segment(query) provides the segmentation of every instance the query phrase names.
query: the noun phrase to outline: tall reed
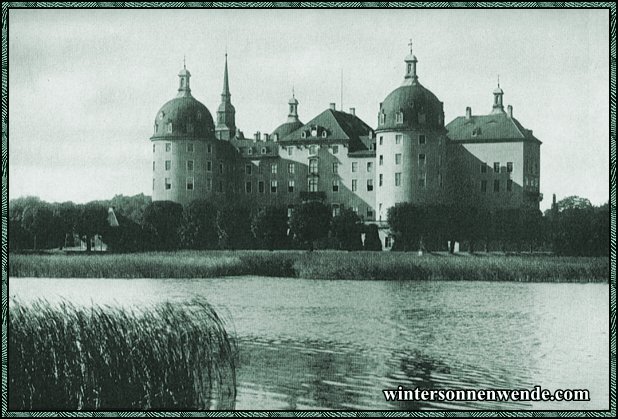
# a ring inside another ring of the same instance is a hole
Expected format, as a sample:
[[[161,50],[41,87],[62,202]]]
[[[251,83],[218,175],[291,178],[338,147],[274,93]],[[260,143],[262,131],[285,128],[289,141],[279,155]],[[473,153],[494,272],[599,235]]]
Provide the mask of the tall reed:
[[[9,304],[8,361],[8,405],[10,410],[142,410],[217,409],[230,409],[234,407],[236,391],[235,374],[235,348],[221,320],[206,301],[199,299],[181,307],[167,303],[137,311],[107,306],[79,307],[66,302],[53,305],[41,299],[25,305],[12,298]]]

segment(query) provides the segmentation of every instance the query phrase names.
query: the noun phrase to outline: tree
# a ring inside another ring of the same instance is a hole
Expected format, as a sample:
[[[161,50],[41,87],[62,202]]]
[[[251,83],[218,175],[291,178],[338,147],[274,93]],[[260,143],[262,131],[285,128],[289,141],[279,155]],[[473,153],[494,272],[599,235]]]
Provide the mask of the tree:
[[[170,250],[179,248],[179,229],[182,223],[183,209],[180,204],[170,201],[154,201],[145,208],[143,216],[143,228],[152,235],[151,247],[158,249]]]
[[[251,225],[251,229],[256,239],[264,243],[269,250],[273,251],[278,244],[279,248],[287,239],[288,222],[287,211],[285,207],[269,206],[258,212],[253,218]]]
[[[317,201],[309,201],[303,203],[296,207],[290,220],[290,228],[296,240],[308,246],[309,251],[313,251],[314,247],[313,241],[326,237],[328,234],[331,218],[331,211],[329,207],[321,202]]]
[[[361,221],[358,215],[352,210],[348,208],[345,208],[340,211],[340,214],[334,217],[331,222],[331,232],[338,241],[341,249],[350,250],[359,250],[363,248],[361,237]]]
[[[75,225],[75,229],[81,238],[85,239],[86,243],[86,249],[88,252],[92,250],[91,241],[94,236],[98,234],[102,234],[107,231],[108,226],[107,219],[108,212],[106,207],[95,202],[92,202],[77,206],[77,213]]]
[[[248,203],[234,201],[224,201],[218,205],[215,221],[215,226],[218,236],[218,246],[222,249],[235,249],[250,248],[252,244],[251,218],[252,220],[251,207]]]
[[[106,244],[109,251],[119,252],[136,251],[141,250],[143,246],[144,233],[140,225],[129,218],[121,214],[116,214],[118,226],[107,226],[106,230],[104,234]]]
[[[370,224],[365,226],[365,231],[364,250],[371,251],[382,251],[382,245],[381,241],[379,237],[378,228],[376,225]]]
[[[180,237],[183,247],[198,249],[213,249],[217,248],[218,238],[216,226],[217,209],[210,202],[203,200],[194,200],[184,210],[183,221],[180,230]]]
[[[47,203],[40,202],[29,205],[24,208],[21,219],[21,225],[30,235],[33,239],[33,249],[37,250],[37,246],[45,249],[48,243],[52,229],[53,221],[53,212]]]

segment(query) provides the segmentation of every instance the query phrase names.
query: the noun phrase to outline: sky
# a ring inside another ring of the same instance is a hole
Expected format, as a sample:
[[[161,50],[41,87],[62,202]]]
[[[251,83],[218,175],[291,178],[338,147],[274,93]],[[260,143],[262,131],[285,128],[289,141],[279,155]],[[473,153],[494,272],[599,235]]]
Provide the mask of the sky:
[[[192,94],[214,114],[220,101],[223,82],[224,54],[228,53],[229,79],[237,126],[250,138],[255,131],[270,132],[287,119],[287,101],[294,88],[302,122],[307,122],[335,101],[337,109],[355,107],[357,115],[375,129],[380,102],[402,82],[411,38],[418,61],[419,81],[444,103],[446,123],[463,114],[469,105],[473,114],[489,114],[499,74],[505,105],[512,104],[514,117],[541,140],[541,209],[550,208],[553,193],[560,199],[574,194],[588,198],[595,206],[609,201],[609,11],[576,9],[480,10],[443,9],[249,10],[173,9],[109,10],[53,10],[9,10],[9,198],[32,195],[51,202],[79,202],[151,192],[151,146],[149,140],[157,110],[176,94],[184,56],[191,73]]]

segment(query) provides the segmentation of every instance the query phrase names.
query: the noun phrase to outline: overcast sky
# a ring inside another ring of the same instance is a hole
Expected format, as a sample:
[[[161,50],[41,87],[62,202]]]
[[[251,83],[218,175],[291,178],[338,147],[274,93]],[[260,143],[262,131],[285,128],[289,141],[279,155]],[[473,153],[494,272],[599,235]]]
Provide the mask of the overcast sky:
[[[256,131],[270,132],[287,119],[287,103],[294,85],[302,122],[307,122],[334,102],[341,106],[341,74],[343,70],[343,108],[355,107],[359,117],[375,128],[379,103],[402,82],[409,39],[413,40],[420,82],[444,102],[446,122],[465,113],[466,106],[471,106],[473,114],[489,114],[498,73],[506,104],[514,106],[514,116],[541,140],[541,174],[542,210],[551,206],[551,196],[581,195],[598,205],[609,200],[609,11],[603,10],[233,10],[9,10],[9,198],[33,194],[45,200],[82,202],[140,193],[151,194],[151,136],[155,116],[161,105],[175,96],[184,55],[191,74],[192,94],[214,114],[221,98],[225,47],[228,51],[230,86],[238,127],[249,137]]]

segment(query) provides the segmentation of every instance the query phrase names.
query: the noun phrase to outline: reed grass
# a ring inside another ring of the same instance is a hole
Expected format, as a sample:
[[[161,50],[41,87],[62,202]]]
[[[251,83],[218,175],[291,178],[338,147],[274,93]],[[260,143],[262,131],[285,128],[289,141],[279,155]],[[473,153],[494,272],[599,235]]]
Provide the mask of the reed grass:
[[[65,302],[55,305],[39,300],[24,305],[13,299],[9,303],[8,364],[8,406],[10,410],[126,410],[233,409],[235,400],[235,354],[234,346],[215,311],[203,300],[195,300],[181,308],[171,304],[161,304],[138,312],[120,308],[106,307],[78,307]]]
[[[607,282],[609,278],[609,257],[570,257],[523,255],[514,256],[487,254],[459,254],[437,253],[420,256],[413,253],[388,252],[292,251],[269,252],[265,251],[178,251],[128,254],[64,255],[65,254],[39,255],[12,254],[9,259],[9,275],[15,277],[182,278],[200,278],[247,275],[325,279],[388,280],[468,280],[546,282]]]

